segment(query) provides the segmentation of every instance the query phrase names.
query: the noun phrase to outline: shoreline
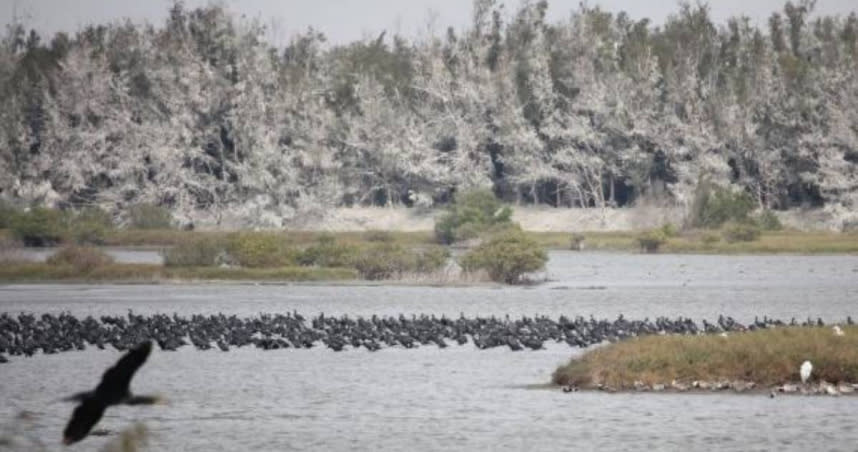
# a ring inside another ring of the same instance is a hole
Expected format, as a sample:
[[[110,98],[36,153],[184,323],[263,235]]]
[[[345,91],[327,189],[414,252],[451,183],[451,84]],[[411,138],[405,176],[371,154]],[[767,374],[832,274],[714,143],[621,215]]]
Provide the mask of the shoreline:
[[[754,382],[738,381],[694,381],[689,384],[674,382],[667,384],[657,384],[652,386],[641,383],[634,388],[616,388],[605,385],[590,385],[583,387],[565,385],[549,384],[551,389],[561,389],[564,393],[585,392],[598,392],[614,394],[688,394],[692,395],[709,394],[758,395],[764,395],[773,398],[777,396],[858,396],[858,383],[849,383],[841,382],[836,384],[823,381],[805,384],[794,382],[771,386],[765,385],[758,385]]]

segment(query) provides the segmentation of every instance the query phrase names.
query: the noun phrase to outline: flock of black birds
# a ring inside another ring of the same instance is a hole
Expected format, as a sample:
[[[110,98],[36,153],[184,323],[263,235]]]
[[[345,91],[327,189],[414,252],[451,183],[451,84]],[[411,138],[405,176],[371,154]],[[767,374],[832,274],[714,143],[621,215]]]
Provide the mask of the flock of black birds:
[[[22,313],[15,317],[5,313],[0,314],[0,362],[8,361],[3,354],[32,356],[40,350],[46,354],[85,349],[87,344],[103,349],[108,345],[118,350],[128,350],[118,362],[104,373],[100,382],[94,390],[73,395],[65,400],[78,402],[64,431],[63,444],[72,444],[86,437],[109,406],[121,404],[137,405],[157,403],[157,397],[131,395],[130,383],[135,373],[146,361],[153,347],[153,340],[164,350],[173,351],[189,342],[199,349],[206,350],[215,346],[224,351],[237,347],[252,345],[265,350],[289,348],[312,348],[318,341],[338,352],[348,346],[376,351],[385,346],[415,347],[433,344],[444,349],[450,340],[463,346],[470,339],[478,349],[507,346],[514,351],[526,348],[538,350],[548,341],[564,342],[572,346],[585,347],[606,341],[614,341],[629,337],[654,334],[720,334],[790,325],[824,326],[822,319],[784,322],[766,317],[745,325],[723,315],[713,324],[704,319],[701,326],[687,317],[628,320],[621,315],[615,320],[561,316],[556,320],[543,316],[512,318],[507,317],[470,318],[427,315],[412,316],[356,318],[319,315],[307,321],[298,313],[263,315],[253,318],[219,315],[183,317],[162,315],[142,316],[130,312],[125,316],[103,316],[98,320],[90,316],[81,320],[70,314],[36,316]],[[852,317],[847,317],[846,324],[853,324]]]
[[[78,318],[68,313],[35,315],[22,313],[16,317],[5,313],[0,314],[0,362],[7,360],[3,355],[31,356],[40,351],[45,354],[84,349],[91,345],[100,349],[111,347],[121,351],[127,350],[144,341],[153,340],[162,350],[173,351],[191,344],[202,351],[217,348],[225,352],[235,347],[253,346],[266,350],[313,347],[322,344],[335,351],[362,347],[373,352],[385,347],[415,348],[424,345],[433,345],[443,348],[454,343],[461,345],[471,342],[479,349],[507,347],[514,351],[526,349],[540,350],[549,341],[580,347],[637,336],[656,334],[713,334],[760,329],[787,325],[824,326],[822,319],[786,322],[765,317],[744,325],[729,316],[721,316],[714,322],[703,320],[701,325],[686,317],[630,320],[621,315],[614,320],[561,316],[555,319],[544,316],[522,317],[515,319],[504,317],[452,317],[430,315],[354,317],[317,315],[308,320],[298,313],[268,314],[247,318],[220,314],[184,316],[159,314],[144,316],[130,312],[126,315]],[[845,323],[853,324],[850,316]]]

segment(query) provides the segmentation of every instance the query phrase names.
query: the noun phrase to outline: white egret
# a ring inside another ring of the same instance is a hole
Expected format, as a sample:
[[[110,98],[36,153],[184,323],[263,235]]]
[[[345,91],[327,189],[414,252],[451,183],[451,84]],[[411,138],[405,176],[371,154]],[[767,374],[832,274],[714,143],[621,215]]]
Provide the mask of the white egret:
[[[800,375],[802,383],[806,383],[810,376],[812,371],[813,366],[810,361],[807,360],[803,362],[800,368]]]
[[[839,326],[840,325],[834,325],[833,328],[834,334],[837,336],[844,336],[844,332],[843,331]]]

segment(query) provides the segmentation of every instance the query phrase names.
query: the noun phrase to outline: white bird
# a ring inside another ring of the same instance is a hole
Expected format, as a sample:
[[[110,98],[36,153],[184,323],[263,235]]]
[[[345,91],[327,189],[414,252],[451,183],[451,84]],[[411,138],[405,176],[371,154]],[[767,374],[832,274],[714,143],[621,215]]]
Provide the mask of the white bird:
[[[834,325],[833,328],[834,334],[837,336],[844,336],[844,332],[843,331],[839,326],[840,325]]]
[[[813,366],[810,361],[807,360],[803,362],[800,368],[800,376],[803,384],[807,382],[811,374]]]

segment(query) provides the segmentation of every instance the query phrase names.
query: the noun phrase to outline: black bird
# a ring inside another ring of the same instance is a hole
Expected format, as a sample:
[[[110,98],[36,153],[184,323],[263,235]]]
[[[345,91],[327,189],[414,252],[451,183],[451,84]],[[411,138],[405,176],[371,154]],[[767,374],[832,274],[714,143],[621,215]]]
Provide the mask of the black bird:
[[[146,341],[133,348],[128,352],[113,366],[104,373],[100,382],[94,391],[84,392],[71,396],[67,400],[80,402],[73,412],[72,416],[64,431],[63,443],[67,445],[81,440],[86,437],[94,426],[100,419],[108,406],[120,404],[136,405],[141,404],[153,404],[158,401],[158,397],[148,396],[133,396],[129,389],[130,382],[136,371],[144,364],[152,349],[151,341]]]

